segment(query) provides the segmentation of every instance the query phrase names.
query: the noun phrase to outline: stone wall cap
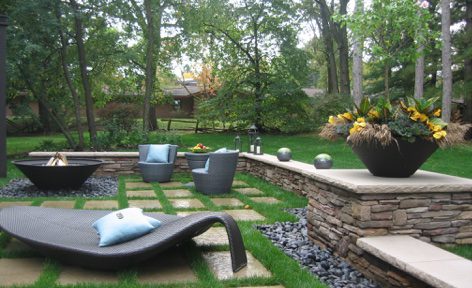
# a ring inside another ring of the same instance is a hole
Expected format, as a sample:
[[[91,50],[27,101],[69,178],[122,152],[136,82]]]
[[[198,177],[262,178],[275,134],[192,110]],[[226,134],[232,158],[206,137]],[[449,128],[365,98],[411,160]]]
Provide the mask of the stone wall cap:
[[[139,157],[139,153],[137,152],[94,152],[90,151],[82,152],[62,152],[61,150],[61,154],[62,153],[68,157],[85,157],[83,158],[92,157]],[[52,157],[57,152],[30,152],[27,156],[34,157]]]
[[[401,236],[382,236],[359,238],[357,241],[357,245],[364,250],[377,257],[408,273],[434,287],[469,287],[472,282],[472,261],[466,259],[427,243],[414,238],[410,236],[403,235]]]
[[[255,155],[251,153],[243,152],[239,155],[246,158],[258,161],[274,166],[282,168],[296,172],[307,176],[316,171],[316,168],[312,165],[305,163],[297,161],[292,160],[288,161],[279,161],[276,156],[268,154],[259,155]]]

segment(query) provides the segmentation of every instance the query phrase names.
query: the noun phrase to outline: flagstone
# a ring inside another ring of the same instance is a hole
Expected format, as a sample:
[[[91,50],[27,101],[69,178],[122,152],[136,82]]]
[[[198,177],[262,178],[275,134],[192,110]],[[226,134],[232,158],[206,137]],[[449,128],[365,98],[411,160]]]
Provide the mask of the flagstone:
[[[7,202],[0,202],[0,208],[2,208],[14,206],[29,206],[31,205],[31,201],[11,201]]]
[[[41,205],[41,207],[56,208],[66,208],[70,209],[74,208],[75,204],[75,201],[44,201]]]
[[[239,209],[235,210],[225,210],[225,212],[231,215],[235,220],[240,221],[254,221],[265,220],[265,217],[257,212],[253,210],[249,209]]]
[[[250,187],[246,188],[239,188],[233,189],[240,193],[247,195],[263,195],[264,193],[260,190],[256,188]]]
[[[0,261],[0,285],[4,286],[19,285],[31,285],[37,280],[41,273],[43,269],[43,258],[20,258],[12,259],[2,258]]]
[[[197,199],[171,199],[169,200],[173,207],[179,209],[198,208],[203,208],[205,207],[201,201]]]
[[[192,214],[206,212],[211,212],[207,210],[204,211],[200,210],[198,211],[185,211],[177,212],[177,214],[175,215],[179,216],[184,217]]]
[[[239,200],[240,199],[232,198],[212,198],[211,200],[215,205],[224,206],[242,206],[245,204]]]
[[[118,202],[114,200],[91,200],[86,202],[84,206],[84,209],[118,209]]]
[[[126,191],[127,198],[128,197],[140,197],[155,198],[156,196],[155,192],[152,190],[129,190],[131,191]]]
[[[162,207],[159,201],[157,200],[128,200],[129,207],[136,207],[144,209],[161,209]]]
[[[180,182],[168,182],[164,183],[159,183],[160,187],[166,188],[173,187],[181,187],[184,185]]]
[[[234,186],[247,186],[249,185],[245,182],[240,180],[234,180],[232,184]]]
[[[191,197],[192,195],[192,194],[189,190],[183,189],[178,189],[174,190],[163,190],[163,194],[164,193],[166,197],[172,198],[185,197]]]
[[[256,259],[252,255],[252,254],[246,251],[247,259],[248,261],[247,266],[235,273],[232,270],[230,251],[221,251],[219,252],[207,252],[203,254],[203,257],[207,263],[213,273],[217,279],[221,280],[236,279],[234,278],[240,279],[254,277],[262,277],[266,278],[271,277],[271,273]]]
[[[187,260],[183,257],[182,253],[176,249],[171,249],[146,262],[141,266],[138,267],[137,281],[141,284],[156,284],[173,283],[192,282],[196,282],[197,278],[190,266]]]
[[[61,272],[56,282],[61,285],[70,285],[84,283],[91,283],[95,284],[102,283],[118,283],[119,281],[118,277],[114,271],[109,271],[85,269],[80,267],[74,266],[63,265],[61,268]]]
[[[271,204],[276,204],[281,202],[281,201],[273,197],[250,197],[251,200],[258,203]]]
[[[3,251],[8,253],[27,252],[34,251],[31,247],[25,244],[19,240],[15,238],[11,238],[11,239]]]
[[[144,188],[152,188],[152,185],[149,183],[143,182],[139,181],[141,182],[126,182],[125,185],[126,189]]]
[[[193,238],[193,240],[197,245],[198,246],[207,246],[205,247],[212,246],[227,245],[229,244],[228,237],[226,230],[224,227],[212,227],[204,233],[198,236]]]
[[[285,287],[281,285],[277,285],[275,286],[246,286],[242,287],[244,286],[240,286],[237,288],[283,288]]]

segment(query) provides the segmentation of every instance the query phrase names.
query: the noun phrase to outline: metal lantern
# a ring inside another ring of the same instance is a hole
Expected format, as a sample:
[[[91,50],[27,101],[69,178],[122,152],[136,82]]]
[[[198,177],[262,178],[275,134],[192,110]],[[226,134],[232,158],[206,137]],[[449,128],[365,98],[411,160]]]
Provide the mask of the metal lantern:
[[[254,144],[255,144],[255,140],[257,136],[258,130],[257,132],[257,127],[253,124],[248,130],[248,152],[253,153],[254,153],[255,149]]]
[[[239,135],[237,135],[234,139],[234,150],[239,151],[237,152],[241,152],[242,150],[242,144],[241,139]]]
[[[258,155],[262,155],[263,154],[262,147],[262,141],[260,137],[258,137],[255,139],[254,146],[254,154]]]

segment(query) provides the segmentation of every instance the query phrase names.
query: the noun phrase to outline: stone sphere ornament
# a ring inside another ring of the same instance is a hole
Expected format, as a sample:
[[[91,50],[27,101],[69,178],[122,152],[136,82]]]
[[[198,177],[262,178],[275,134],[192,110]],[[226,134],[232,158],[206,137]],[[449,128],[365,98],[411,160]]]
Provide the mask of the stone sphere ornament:
[[[314,159],[314,165],[316,169],[330,169],[333,165],[333,161],[331,156],[327,154],[323,153],[322,154],[318,154]]]
[[[292,157],[292,153],[290,149],[285,147],[281,148],[277,151],[277,157],[279,161],[284,161],[282,162],[290,161]]]

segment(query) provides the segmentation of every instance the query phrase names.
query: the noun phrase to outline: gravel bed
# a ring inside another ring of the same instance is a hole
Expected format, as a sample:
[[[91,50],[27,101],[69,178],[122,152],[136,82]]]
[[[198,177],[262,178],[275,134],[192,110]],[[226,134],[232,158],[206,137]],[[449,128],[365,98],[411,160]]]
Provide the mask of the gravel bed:
[[[118,189],[118,177],[104,177],[89,177],[81,187],[80,189],[75,190],[71,189],[57,190],[40,190],[28,179],[13,179],[5,186],[0,188],[0,197],[12,198],[35,197],[83,197],[92,198],[108,196],[116,196]]]
[[[289,222],[277,222],[272,225],[256,225],[256,228],[274,243],[274,245],[280,249],[286,254],[298,261],[304,267],[319,278],[323,282],[327,284],[331,287],[342,288],[376,288],[381,286],[368,279],[341,258],[334,255],[330,249],[322,249],[310,241],[307,236],[306,208],[298,208],[294,209],[287,209],[287,211],[297,216],[301,220],[295,223]]]

